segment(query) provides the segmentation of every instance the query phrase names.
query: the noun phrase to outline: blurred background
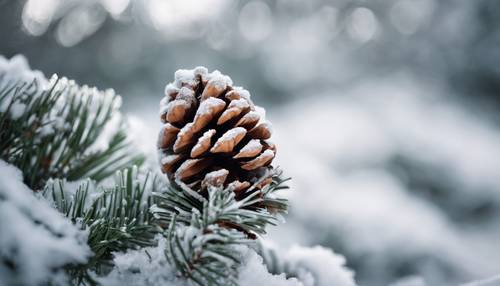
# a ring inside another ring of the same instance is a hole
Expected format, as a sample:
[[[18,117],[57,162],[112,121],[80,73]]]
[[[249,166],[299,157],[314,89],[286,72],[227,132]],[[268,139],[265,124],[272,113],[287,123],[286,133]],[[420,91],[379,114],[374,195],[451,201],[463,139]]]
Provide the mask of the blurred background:
[[[159,122],[157,110],[166,83],[172,81],[174,70],[202,65],[230,75],[235,83],[249,89],[256,104],[266,107],[268,116],[274,126],[274,140],[278,145],[278,162],[293,180],[293,191],[285,193],[291,199],[291,210],[286,224],[272,230],[268,238],[275,247],[285,249],[294,244],[326,246],[345,256],[349,267],[355,271],[358,285],[455,285],[500,274],[500,127],[500,1],[438,0],[302,0],[245,1],[221,0],[38,0],[19,1],[0,0],[0,54],[10,57],[16,54],[25,54],[33,68],[42,70],[47,76],[55,73],[76,79],[79,83],[114,89],[123,96],[123,107],[130,118],[131,132],[145,152],[155,159],[155,143]]]

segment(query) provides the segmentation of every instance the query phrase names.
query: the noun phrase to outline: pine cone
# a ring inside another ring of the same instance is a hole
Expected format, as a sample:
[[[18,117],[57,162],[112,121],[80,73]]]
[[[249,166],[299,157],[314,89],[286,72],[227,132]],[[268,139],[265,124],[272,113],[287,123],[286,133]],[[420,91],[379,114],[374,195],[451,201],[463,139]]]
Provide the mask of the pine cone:
[[[159,135],[158,145],[162,172],[167,174],[171,182],[181,182],[196,190],[204,190],[209,186],[228,187],[237,193],[242,193],[251,186],[262,188],[271,183],[270,173],[272,169],[270,165],[276,153],[275,145],[266,140],[271,136],[270,125],[258,111],[263,110],[254,105],[247,90],[232,86],[232,80],[218,71],[210,73],[203,67],[198,67],[193,70],[180,70],[175,73],[175,81],[167,85],[164,98],[161,103],[160,117],[164,124]]]

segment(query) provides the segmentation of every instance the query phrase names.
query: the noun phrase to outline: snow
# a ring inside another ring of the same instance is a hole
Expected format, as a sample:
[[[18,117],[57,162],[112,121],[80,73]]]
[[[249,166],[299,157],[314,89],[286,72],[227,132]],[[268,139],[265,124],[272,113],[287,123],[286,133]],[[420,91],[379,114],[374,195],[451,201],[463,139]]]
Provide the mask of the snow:
[[[178,154],[171,154],[173,155],[169,155],[161,157],[160,162],[162,165],[169,164],[170,164],[175,161],[178,160],[180,155]]]
[[[71,100],[72,96],[85,100],[92,97],[92,104],[89,104],[90,113],[87,120],[94,120],[97,114],[98,107],[104,104],[112,107],[112,118],[105,126],[103,131],[88,151],[90,153],[104,150],[108,148],[110,139],[114,136],[119,129],[121,122],[121,115],[118,111],[121,104],[121,98],[115,95],[114,91],[110,89],[102,91],[89,87],[85,85],[79,86],[72,80],[65,78],[59,78],[55,75],[48,81],[42,73],[38,71],[31,70],[26,60],[23,56],[15,56],[9,60],[0,55],[0,89],[10,86],[15,83],[20,82],[25,82],[29,83],[36,81],[37,90],[33,87],[25,87],[20,89],[16,97],[11,91],[3,101],[0,107],[0,112],[6,112],[7,108],[12,100],[12,104],[9,111],[12,119],[20,119],[30,108],[26,101],[29,92],[30,96],[37,97],[58,81],[54,89],[56,91],[62,91],[63,93],[58,99],[53,109],[41,118],[37,118],[38,122],[39,128],[36,132],[43,136],[51,135],[59,131],[64,131],[71,127],[64,121],[68,111],[67,102]],[[101,113],[99,120],[103,119],[105,113]]]
[[[243,99],[239,99],[237,100],[232,100],[228,106],[228,110],[230,108],[235,108],[242,109],[249,108],[250,106],[247,100]]]
[[[242,87],[234,87],[234,90],[239,94],[241,98],[246,99],[250,104],[251,102],[251,96],[250,92]]]
[[[86,243],[86,234],[80,231],[47,203],[35,197],[32,190],[22,183],[22,175],[20,171],[0,160],[0,260],[9,261],[17,270],[13,271],[4,263],[0,263],[0,275],[2,282],[8,285],[38,285],[47,284],[55,279],[60,282],[65,280],[64,274],[60,268],[68,264],[84,263],[91,252]]]
[[[395,282],[390,284],[389,286],[426,286],[426,284],[423,278],[418,276],[410,276],[408,277],[402,278]]]
[[[495,276],[484,279],[482,279],[475,281],[467,283],[460,285],[461,286],[496,286],[500,285],[500,275],[495,275]]]
[[[192,86],[196,85],[196,79],[193,70],[181,69],[180,69],[175,72],[174,78],[175,78],[174,84],[177,88],[181,88],[183,84],[191,85]]]
[[[287,253],[285,256],[285,260],[291,269],[292,269],[297,273],[300,280],[305,282],[304,286],[327,286],[331,285],[342,286],[355,286],[354,273],[345,266],[346,261],[344,257],[333,253],[331,249],[318,246],[310,248],[294,245]]]
[[[130,250],[125,253],[115,253],[113,261],[115,266],[108,276],[97,279],[101,284],[113,286],[143,285],[189,286],[190,284],[176,275],[176,270],[171,267],[166,260],[164,253],[166,245],[166,240],[162,237],[158,237],[158,246],[135,250]],[[313,284],[305,284],[296,278],[291,278],[287,279],[284,274],[276,275],[269,273],[260,256],[252,249],[245,247],[239,247],[234,251],[238,251],[243,259],[243,263],[239,268],[238,286],[245,286],[263,285],[270,286],[313,286]],[[187,236],[196,234],[197,229],[185,229]],[[355,284],[334,284],[336,286],[350,286]],[[331,284],[314,284],[314,286],[330,286]]]
[[[97,138],[91,146],[87,150],[88,153],[96,152],[100,151],[104,151],[109,148],[109,144],[112,139],[120,129],[123,123],[122,115],[117,110],[115,112],[109,121],[105,125],[103,129]]]
[[[294,278],[287,279],[285,274],[273,275],[269,273],[261,257],[251,250],[247,250],[245,254],[246,260],[244,264],[240,267],[240,274],[239,278],[240,286],[262,285],[281,286],[356,286],[353,272],[345,267],[345,258],[332,252],[331,250],[320,246],[310,247],[304,247],[295,245],[282,253],[279,252],[277,259],[288,266],[285,267]]]
[[[203,80],[207,80],[211,84],[218,88],[224,89],[228,86],[231,86],[233,83],[230,77],[222,74],[220,71],[216,70],[211,73],[209,73],[207,68],[200,66],[193,69],[180,69],[176,71],[174,77],[174,81],[171,85],[167,85],[167,87],[165,91],[167,95],[170,95],[174,88],[180,88],[184,85],[195,86],[198,80],[196,76],[201,76]]]
[[[199,107],[196,113],[196,116],[198,116],[210,114],[216,109],[223,104],[224,104],[225,107],[225,102],[221,99],[213,97],[210,97],[205,100],[201,102]]]
[[[48,82],[40,71],[35,71],[31,70],[25,57],[20,55],[16,55],[9,60],[0,55],[0,89],[12,86],[15,83],[20,81],[29,83],[36,81],[39,86],[46,87]],[[22,101],[22,98],[18,97],[13,101],[14,92],[10,92],[3,100],[3,104],[0,105],[0,112],[6,112],[8,107],[12,103],[9,111],[12,119],[18,119],[23,115],[27,107]],[[24,87],[19,90],[19,94],[33,90],[33,88]],[[40,92],[33,95],[36,96],[40,96]]]
[[[203,134],[198,140],[196,144],[192,149],[193,151],[196,150],[197,150],[203,147],[202,145],[208,142],[209,143],[211,142],[209,141],[214,134],[215,136],[216,131],[215,129],[212,129],[205,131]]]
[[[274,275],[268,272],[262,258],[254,252],[249,249],[246,254],[246,260],[244,264],[240,267],[239,282],[239,286],[252,286],[256,285],[269,286],[307,286],[296,278],[287,279],[285,275],[286,274]],[[334,285],[337,286],[344,286],[342,285]]]
[[[271,231],[270,237],[288,247],[299,241],[303,244],[320,244],[339,250],[357,270],[357,279],[360,284],[375,285],[387,285],[402,277],[395,268],[406,264],[409,273],[423,277],[428,285],[452,285],[494,275],[498,271],[495,267],[498,254],[498,222],[500,218],[497,213],[478,218],[472,210],[483,205],[492,205],[496,210],[500,204],[500,165],[497,159],[500,155],[500,137],[496,128],[479,116],[439,97],[439,90],[428,90],[403,80],[391,78],[390,81],[364,84],[349,92],[339,92],[342,96],[332,97],[330,93],[316,98],[309,97],[284,107],[280,111],[272,113],[272,120],[277,130],[273,137],[280,149],[280,155],[275,161],[292,180],[292,192],[283,192],[291,201],[291,211],[286,224]],[[422,178],[438,186],[444,197],[426,196],[426,185],[411,189],[408,176],[427,174]],[[412,174],[399,173],[400,169],[392,169],[393,159],[402,157],[420,167]],[[466,221],[454,221],[454,214],[465,215]]]
[[[244,134],[246,133],[246,129],[242,127],[235,127],[237,128],[233,128],[224,133],[217,141],[215,145],[216,146],[219,141],[223,142],[224,141],[234,140],[234,139],[242,134]]]
[[[184,280],[177,277],[175,268],[172,268],[167,261],[164,253],[166,244],[166,240],[162,237],[158,237],[158,246],[154,247],[149,247],[136,250],[130,250],[124,253],[115,253],[113,261],[115,266],[107,276],[96,279],[103,285],[116,286],[135,285],[149,285],[154,286],[158,285],[171,286],[188,286],[189,284]]]
[[[211,152],[216,152],[220,151],[224,152],[228,152],[232,151],[235,146],[241,141],[246,133],[247,132],[245,128],[241,127],[237,127],[231,129],[227,131],[219,138],[211,149]]]
[[[206,174],[203,180],[202,185],[218,186],[222,186],[226,179],[229,173],[229,171],[225,169],[220,169]]]
[[[170,99],[171,96],[179,91],[179,87],[178,89],[174,84],[170,83],[166,85],[165,90],[165,95],[167,95],[168,96],[164,98]]]
[[[266,111],[263,107],[257,106],[255,106],[255,112],[259,115],[260,121],[259,121],[260,123],[265,122],[267,121],[266,116]]]
[[[224,89],[228,86],[232,86],[233,83],[231,78],[227,75],[223,75],[220,71],[216,70],[211,73],[207,74],[207,80],[218,89]]]
[[[240,151],[240,152],[245,153],[259,153],[262,148],[262,144],[261,144],[259,139],[251,139]]]

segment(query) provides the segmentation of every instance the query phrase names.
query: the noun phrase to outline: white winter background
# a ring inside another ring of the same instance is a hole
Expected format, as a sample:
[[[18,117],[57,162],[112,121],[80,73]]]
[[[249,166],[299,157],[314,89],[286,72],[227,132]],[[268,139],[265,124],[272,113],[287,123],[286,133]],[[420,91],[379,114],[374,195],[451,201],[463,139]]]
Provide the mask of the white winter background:
[[[253,285],[349,285],[351,270],[357,285],[421,286],[426,285],[500,285],[496,277],[500,272],[500,135],[498,111],[500,107],[498,34],[500,7],[495,1],[381,0],[377,1],[319,0],[234,1],[222,0],[114,0],[72,1],[52,0],[0,1],[0,54],[9,57],[23,53],[34,68],[42,70],[47,76],[55,72],[101,88],[114,87],[123,97],[124,116],[129,119],[130,133],[139,148],[148,154],[151,166],[156,166],[155,140],[160,126],[157,111],[165,84],[173,80],[174,70],[203,65],[230,75],[235,83],[249,90],[255,103],[266,108],[268,118],[273,124],[273,140],[278,146],[276,161],[291,179],[291,190],[282,194],[290,199],[290,211],[285,223],[271,229],[264,240],[287,260],[303,270],[298,281],[270,275],[255,254],[250,251],[240,277]],[[151,279],[170,279],[156,267],[162,264],[160,251],[156,251],[157,264],[148,264],[143,252],[116,256],[117,267],[107,282],[119,284],[145,282],[121,275],[135,265],[141,265]]]

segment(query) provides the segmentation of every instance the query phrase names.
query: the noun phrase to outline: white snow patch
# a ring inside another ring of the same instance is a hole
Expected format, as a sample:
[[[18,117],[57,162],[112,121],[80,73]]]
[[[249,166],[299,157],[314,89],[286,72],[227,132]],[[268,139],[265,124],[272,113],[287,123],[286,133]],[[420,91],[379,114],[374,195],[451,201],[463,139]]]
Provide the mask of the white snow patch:
[[[114,268],[107,276],[96,279],[103,285],[115,286],[136,285],[154,285],[177,286],[185,286],[189,285],[186,280],[176,277],[176,269],[169,264],[166,259],[164,254],[166,243],[165,238],[159,237],[158,242],[158,246],[142,248],[137,250],[130,250],[124,253],[116,253],[113,260],[114,264]]]
[[[340,286],[355,286],[354,273],[345,266],[346,261],[344,257],[333,253],[330,249],[319,246],[309,248],[294,245],[285,256],[285,260],[298,275],[299,279],[304,282],[304,286],[327,286],[331,285]]]
[[[244,134],[246,133],[246,129],[242,127],[235,127],[237,128],[233,128],[225,132],[218,140],[223,141],[233,140],[233,139],[242,134]]]
[[[250,106],[247,100],[245,99],[240,99],[236,100],[232,100],[228,106],[228,108],[232,108],[234,107],[240,109],[244,109],[250,107]]]
[[[226,105],[225,104],[225,102],[221,99],[213,97],[210,97],[205,100],[201,102],[199,107],[196,113],[196,116],[199,116],[212,113],[212,109],[213,110],[218,106],[222,104]]]
[[[262,144],[261,144],[259,139],[252,139],[239,151],[242,152],[256,152],[261,150],[262,148]]]
[[[13,271],[4,263],[0,263],[0,275],[2,282],[8,285],[39,285],[46,284],[55,279],[64,279],[61,268],[67,264],[76,263],[84,263],[91,252],[86,243],[86,235],[78,229],[47,203],[35,197],[33,192],[22,181],[22,174],[18,169],[0,160],[0,260],[9,261],[17,269]]]
[[[293,278],[287,279],[285,274],[275,275],[269,273],[266,267],[263,263],[263,259],[252,250],[247,250],[245,255],[246,259],[245,263],[239,268],[239,282],[238,280],[240,286],[253,286],[257,285],[268,286],[310,286],[303,283],[297,279]],[[343,285],[334,285],[337,286],[345,286]]]

